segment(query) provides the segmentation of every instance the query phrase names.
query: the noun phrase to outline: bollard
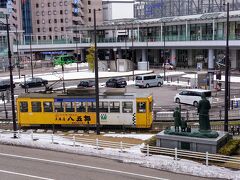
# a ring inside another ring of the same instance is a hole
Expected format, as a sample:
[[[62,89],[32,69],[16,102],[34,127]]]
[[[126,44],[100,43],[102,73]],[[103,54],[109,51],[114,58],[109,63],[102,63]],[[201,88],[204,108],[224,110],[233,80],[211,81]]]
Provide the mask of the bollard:
[[[20,138],[20,130],[18,130],[17,133],[17,137]]]
[[[96,142],[96,147],[98,151],[99,149],[99,142],[97,137]]]
[[[32,142],[34,140],[33,137],[33,130],[31,130],[31,136]]]
[[[190,82],[188,79],[188,84],[189,86]]]
[[[177,82],[179,85],[179,78],[177,78]]]
[[[122,154],[123,150],[123,145],[121,140],[120,145],[120,151]]]
[[[177,148],[175,148],[175,159],[173,160],[177,160]]]
[[[51,136],[52,144],[54,143],[54,139],[53,135],[54,137],[53,133]]]
[[[171,83],[172,81],[172,76],[171,78]]]
[[[75,141],[76,143],[75,139],[75,136],[73,136],[73,147],[75,147]]]
[[[147,144],[147,156],[149,156],[149,144]]]
[[[208,166],[208,152],[206,152],[206,166]]]

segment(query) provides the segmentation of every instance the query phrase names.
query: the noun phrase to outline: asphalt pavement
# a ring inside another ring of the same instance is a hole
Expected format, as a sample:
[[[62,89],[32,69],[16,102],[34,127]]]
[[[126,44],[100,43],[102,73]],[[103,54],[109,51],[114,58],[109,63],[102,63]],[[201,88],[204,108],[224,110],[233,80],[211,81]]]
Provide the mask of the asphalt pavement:
[[[139,165],[122,163],[119,161],[111,160],[103,158],[94,157],[65,153],[21,147],[9,146],[4,145],[0,145],[0,174],[1,180],[26,180],[30,179],[55,180],[82,180],[80,179],[89,180],[148,180],[153,179],[162,180],[166,180],[170,179],[175,180],[201,180],[206,178],[202,178],[189,175],[177,174],[169,172],[153,169],[141,167]]]

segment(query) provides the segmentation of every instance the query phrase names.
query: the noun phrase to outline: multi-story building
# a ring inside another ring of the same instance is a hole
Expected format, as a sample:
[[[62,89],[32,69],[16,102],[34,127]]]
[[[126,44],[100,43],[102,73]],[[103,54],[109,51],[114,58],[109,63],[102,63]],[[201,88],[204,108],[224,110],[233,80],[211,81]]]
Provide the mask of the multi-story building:
[[[136,2],[134,6],[135,10],[134,9],[135,14],[134,14],[136,18],[141,19],[157,18],[175,16],[181,16],[198,14],[209,13],[218,12],[222,12],[226,11],[226,7],[225,5],[228,1],[230,4],[230,10],[234,11],[235,10],[239,10],[240,8],[240,1],[238,0],[211,0],[213,1],[207,0],[136,0]]]

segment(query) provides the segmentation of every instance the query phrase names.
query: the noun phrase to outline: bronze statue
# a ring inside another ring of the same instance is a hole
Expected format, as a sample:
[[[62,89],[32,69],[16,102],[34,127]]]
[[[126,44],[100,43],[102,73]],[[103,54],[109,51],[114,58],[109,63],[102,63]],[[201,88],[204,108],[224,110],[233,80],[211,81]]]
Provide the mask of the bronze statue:
[[[181,126],[181,113],[179,108],[177,107],[176,106],[174,113],[173,114],[174,120],[175,132],[179,132],[179,126]]]
[[[203,131],[207,130],[211,130],[210,122],[209,117],[209,111],[211,108],[210,102],[206,99],[205,95],[204,94],[200,97],[202,97],[202,100],[199,101],[198,109],[199,117],[199,128],[200,132],[202,129]]]
[[[187,127],[187,123],[185,119],[182,117],[181,124],[181,132],[186,132]]]

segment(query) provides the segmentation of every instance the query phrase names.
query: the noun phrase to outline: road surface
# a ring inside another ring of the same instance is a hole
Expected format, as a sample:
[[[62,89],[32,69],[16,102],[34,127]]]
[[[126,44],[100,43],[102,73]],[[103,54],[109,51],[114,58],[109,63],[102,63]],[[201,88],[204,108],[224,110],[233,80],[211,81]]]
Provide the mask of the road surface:
[[[46,180],[54,180],[52,179],[61,180],[114,180],[149,180],[153,179],[160,180],[170,179],[177,180],[200,180],[205,178],[196,177],[192,176],[179,174],[146,168],[133,164],[127,164],[112,160],[101,158],[72,154],[50,151],[34,149],[29,148],[12,146],[0,145],[0,174],[1,180],[31,180],[35,179]]]

